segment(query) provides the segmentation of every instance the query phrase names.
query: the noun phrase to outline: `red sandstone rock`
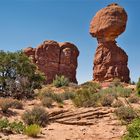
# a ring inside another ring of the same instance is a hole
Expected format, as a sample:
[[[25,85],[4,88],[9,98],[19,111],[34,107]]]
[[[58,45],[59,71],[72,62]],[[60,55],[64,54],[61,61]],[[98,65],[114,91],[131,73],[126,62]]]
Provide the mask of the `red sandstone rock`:
[[[31,47],[29,47],[23,50],[26,55],[35,63],[36,62],[35,57],[35,53],[36,49]]]
[[[60,56],[60,75],[66,75],[70,80],[71,81],[75,81],[77,84],[76,80],[77,82],[76,78],[76,74],[77,64],[78,66],[77,62],[77,58],[79,54],[79,52],[77,48],[74,44],[67,42],[63,43],[59,43],[61,51]]]
[[[127,67],[128,56],[127,55],[121,48],[117,46],[115,42],[105,42],[107,43],[99,44],[98,46],[95,55],[94,62],[94,66],[93,71],[94,69],[94,76],[93,74],[94,80],[99,81],[111,81],[116,78],[118,78],[122,80],[120,81],[128,82],[130,80],[129,77],[129,69]]]
[[[113,3],[102,9],[98,11],[92,20],[90,26],[90,33],[93,37],[97,37],[97,38],[102,40],[105,41],[111,41],[116,40],[114,39],[123,32],[125,31],[127,19],[127,15],[124,9],[118,5]]]
[[[102,9],[98,12],[97,12],[95,16],[92,20],[90,26],[90,33],[92,36],[97,38],[98,42],[98,46],[96,50],[94,61],[93,75],[93,79],[96,81],[111,81],[115,78],[119,78],[121,81],[125,82],[129,82],[130,78],[129,77],[129,70],[127,66],[128,57],[126,53],[119,47],[116,44],[115,38],[123,32],[124,32],[126,25],[127,19],[127,15],[124,9],[118,5],[116,4],[112,4]]]
[[[40,70],[45,73],[47,83],[51,83],[55,77],[55,75],[63,75],[67,77],[68,77],[71,82],[77,83],[76,77],[77,59],[79,52],[77,48],[74,44],[68,42],[62,43],[58,43],[54,41],[44,41],[43,44],[42,44],[35,49],[31,48],[27,48],[23,50],[26,55],[35,59],[33,62],[37,65]]]

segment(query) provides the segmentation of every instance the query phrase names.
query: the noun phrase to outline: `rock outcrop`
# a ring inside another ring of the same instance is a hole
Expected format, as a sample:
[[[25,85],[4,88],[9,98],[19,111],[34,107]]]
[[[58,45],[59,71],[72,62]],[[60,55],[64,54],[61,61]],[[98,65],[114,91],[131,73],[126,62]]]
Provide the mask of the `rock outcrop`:
[[[36,48],[31,48],[31,47],[24,49],[24,53],[33,61],[44,74],[45,72],[46,79],[46,83],[51,83],[57,74],[58,75],[63,75],[67,77],[72,82],[77,83],[76,76],[77,63],[77,59],[79,54],[79,52],[77,48],[74,44],[68,42],[62,43],[57,43],[56,41],[48,40],[46,41],[44,41],[43,44],[42,44]]]
[[[93,74],[93,80],[98,81],[111,81],[116,78],[117,78],[124,82],[129,82],[130,78],[129,77],[129,70],[127,66],[128,58],[128,57],[124,50],[117,46],[116,43],[115,38],[116,38],[122,33],[125,31],[127,19],[127,14],[124,9],[117,4],[113,3],[104,8],[97,12],[95,16],[93,18],[90,25],[90,33],[92,36],[97,38],[98,42],[98,46],[96,50],[94,61]]]

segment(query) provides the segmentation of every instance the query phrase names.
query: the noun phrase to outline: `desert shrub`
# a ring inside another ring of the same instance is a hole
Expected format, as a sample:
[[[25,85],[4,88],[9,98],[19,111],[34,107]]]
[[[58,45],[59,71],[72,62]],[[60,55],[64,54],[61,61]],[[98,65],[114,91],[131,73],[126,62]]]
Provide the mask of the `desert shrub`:
[[[66,92],[58,94],[54,93],[51,91],[47,91],[46,93],[42,94],[39,95],[41,100],[45,98],[50,98],[54,101],[58,103],[63,103],[64,100],[66,100],[74,98],[74,96],[75,94],[71,92]]]
[[[58,87],[67,86],[68,86],[69,82],[69,79],[62,75],[63,76],[60,76],[56,75],[55,79],[53,81],[53,85],[58,88]]]
[[[5,119],[0,119],[0,132],[9,133],[23,133],[25,129],[25,127],[23,123],[21,122],[15,122],[15,121],[10,123],[8,119],[4,118]]]
[[[46,89],[42,89],[39,94],[39,98],[42,100],[43,98],[48,97],[52,99],[54,101],[58,103],[62,103],[63,101],[63,99],[61,95],[59,94],[54,93],[50,88],[44,88]]]
[[[115,88],[105,88],[107,89],[102,89],[97,93],[100,94],[102,96],[106,95],[110,95],[114,97],[114,98],[118,98],[118,95]]]
[[[45,87],[43,89],[42,87],[39,91],[38,96],[41,101],[44,97],[51,97],[54,92],[53,92],[51,88]]]
[[[139,79],[136,86],[137,93],[140,95],[140,77]]]
[[[123,140],[139,140],[140,138],[140,119],[138,118],[139,119],[134,119],[131,124],[130,123],[127,127],[127,133],[123,138]]]
[[[11,106],[12,108],[13,99],[11,98],[1,98],[0,101],[0,106],[3,113],[6,113]]]
[[[12,106],[12,108],[18,109],[22,109],[23,107],[23,106],[22,102],[16,99],[14,99],[11,106]]]
[[[97,93],[95,93],[91,95],[90,99],[89,99],[84,102],[83,103],[83,107],[95,107],[99,106],[100,101],[99,103],[101,96]]]
[[[99,83],[95,82],[86,82],[82,84],[81,83],[81,87],[84,89],[86,89],[91,93],[96,93],[101,87],[101,85]]]
[[[74,98],[75,93],[73,91],[69,90],[66,89],[66,91],[62,93],[57,93],[59,94],[55,93],[53,93],[55,92],[51,90],[53,89],[46,87],[41,89],[40,88],[38,96],[40,100],[44,99],[45,97],[50,98],[54,101],[58,103],[63,103],[64,100],[66,100]]]
[[[115,98],[110,94],[106,94],[102,96],[101,103],[103,106],[111,106],[111,105],[113,102]]]
[[[121,81],[120,79],[116,78],[115,78],[110,85],[110,87],[113,87],[122,86]]]
[[[8,52],[0,51],[0,92],[2,97],[7,97],[22,98],[26,98],[33,97],[34,95],[34,89],[39,88],[40,88],[42,84],[45,79],[42,73],[40,73],[37,69],[37,68],[24,53],[20,51],[16,52]]]
[[[51,99],[53,98],[48,97],[44,97],[41,101],[43,106],[48,107],[48,108],[52,107],[53,100]]]
[[[132,92],[132,89],[128,88],[124,88],[119,86],[118,87],[117,86],[115,90],[117,91],[118,95],[118,96],[122,97],[126,97],[126,98],[130,96]]]
[[[136,118],[136,114],[132,108],[124,106],[122,106],[118,108],[115,110],[115,114],[119,117],[118,118],[127,122],[129,122]]]
[[[0,119],[0,131],[3,132],[9,127],[9,123],[8,119],[4,118],[5,119]]]
[[[4,112],[2,113],[6,113],[7,112],[9,108],[22,109],[23,105],[24,104],[20,103],[22,102],[16,99],[8,98],[1,98],[0,100],[0,104],[1,110]]]
[[[29,110],[25,111],[23,115],[22,116],[23,121],[27,124],[29,125],[34,124],[41,125],[39,126],[44,126],[48,123],[49,119],[49,116],[45,109],[42,107],[35,106],[32,110]]]
[[[74,105],[78,107],[86,106],[88,106],[84,104],[88,102],[89,102],[91,96],[88,90],[86,89],[81,89],[77,91],[75,95],[75,98],[73,100]],[[90,102],[89,106],[91,104]]]
[[[12,132],[17,133],[23,133],[25,129],[25,124],[24,126],[23,122],[19,121],[21,122],[15,122],[15,121],[9,124],[9,125],[12,131]]]
[[[120,87],[122,86],[116,86],[118,87],[114,87],[100,90],[98,93],[101,94],[112,94],[116,99],[119,95],[119,97],[129,97],[131,95],[132,91],[132,89],[126,88]]]
[[[61,103],[62,104],[64,100],[74,99],[73,98],[75,97],[75,93],[71,92],[63,92],[65,93],[61,93],[59,94],[53,93],[48,95],[51,99],[52,97],[52,100],[58,103]]]
[[[63,100],[67,100],[72,99],[75,97],[75,93],[73,92],[63,92],[65,93],[61,93],[60,96],[61,96]]]
[[[9,109],[11,107],[9,103],[3,103],[1,104],[0,102],[0,106],[3,113],[6,113]]]
[[[85,88],[83,84],[83,88],[80,89],[76,91],[74,99],[72,99],[74,104],[76,105],[74,106],[81,107],[87,107],[99,105],[100,102],[102,104],[100,105],[107,106],[111,106],[114,100],[114,99],[118,99],[119,95],[121,97],[129,97],[132,91],[131,89],[127,89],[120,86],[118,86],[110,88],[105,89],[101,89],[96,93],[91,92],[91,90],[89,90],[86,86],[89,84],[86,84]]]
[[[130,96],[128,99],[129,102],[132,103],[138,103],[140,101],[139,97],[135,96]]]
[[[50,97],[56,102],[59,103],[63,103],[63,96],[62,98],[61,94],[57,94],[53,93]]]
[[[39,125],[33,124],[28,126],[27,126],[25,130],[25,134],[31,137],[37,137],[37,136],[41,131],[41,129]]]
[[[93,94],[88,91],[90,90],[85,89],[81,89],[77,91],[76,90],[75,96],[72,100],[75,106],[80,107],[87,107],[96,106],[98,102],[98,101],[100,98],[100,94],[96,93]]]
[[[115,101],[112,105],[112,107],[117,108],[125,105],[124,104],[121,100],[115,100]]]

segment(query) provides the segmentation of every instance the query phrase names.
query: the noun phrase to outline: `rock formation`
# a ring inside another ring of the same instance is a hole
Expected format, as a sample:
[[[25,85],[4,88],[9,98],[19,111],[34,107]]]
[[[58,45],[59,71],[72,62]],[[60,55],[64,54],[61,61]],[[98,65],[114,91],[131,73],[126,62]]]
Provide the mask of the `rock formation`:
[[[117,78],[124,82],[129,82],[130,78],[129,77],[129,70],[127,66],[128,58],[127,54],[124,51],[124,50],[117,46],[116,43],[115,38],[116,38],[122,33],[125,31],[127,19],[127,14],[124,9],[117,4],[113,3],[102,9],[96,13],[96,14],[93,18],[90,24],[90,33],[92,36],[97,38],[98,42],[98,46],[96,50],[94,61],[93,76],[93,80],[98,81],[111,81],[115,78]]]
[[[63,75],[67,77],[72,82],[77,83],[76,77],[77,59],[79,52],[77,48],[74,44],[67,42],[63,43],[59,43],[49,40],[51,41],[44,41],[43,44],[42,44],[36,48],[31,48],[31,47],[24,49],[24,53],[29,57],[30,57],[33,62],[38,66],[39,70],[40,70],[44,73],[45,73],[47,83],[51,83],[55,77],[55,75]]]

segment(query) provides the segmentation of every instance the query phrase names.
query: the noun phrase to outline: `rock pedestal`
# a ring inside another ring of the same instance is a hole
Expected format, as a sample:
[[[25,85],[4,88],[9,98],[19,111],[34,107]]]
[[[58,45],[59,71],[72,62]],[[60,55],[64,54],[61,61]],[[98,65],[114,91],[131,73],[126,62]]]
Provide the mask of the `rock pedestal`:
[[[46,78],[46,83],[52,83],[52,82],[56,75],[63,75],[68,78],[69,78],[70,82],[72,82],[77,83],[76,76],[77,63],[77,59],[79,54],[79,52],[77,48],[74,44],[68,42],[62,43],[58,43],[55,41],[50,40],[48,41],[44,41],[43,44],[42,44],[36,48],[31,48],[31,47],[24,49],[24,53],[29,57],[30,57],[33,62],[37,65],[40,71],[41,71],[45,74]]]
[[[97,47],[94,59],[93,76],[93,80],[102,82],[103,81],[111,81],[116,78],[120,79],[123,82],[128,82],[130,81],[129,74],[129,70],[127,66],[128,58],[128,57],[124,50],[117,46],[116,43],[115,38],[117,38],[121,33],[125,31],[127,19],[127,15],[124,9],[117,4],[113,3],[104,8],[97,12],[93,19],[92,20],[90,26],[90,33],[92,36],[97,38],[98,42],[98,47]]]

